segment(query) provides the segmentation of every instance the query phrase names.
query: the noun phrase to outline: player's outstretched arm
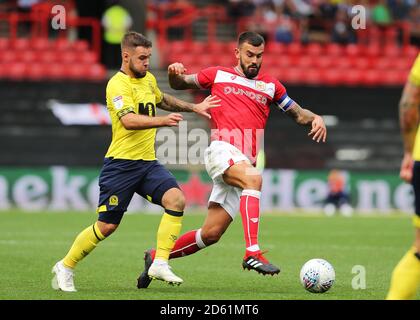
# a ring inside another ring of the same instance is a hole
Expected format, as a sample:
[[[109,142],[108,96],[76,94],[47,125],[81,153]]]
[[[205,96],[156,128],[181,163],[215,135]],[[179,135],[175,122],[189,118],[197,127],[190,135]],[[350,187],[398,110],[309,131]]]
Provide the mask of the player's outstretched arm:
[[[404,156],[401,164],[400,173],[400,177],[407,182],[411,182],[412,178],[412,172],[413,164],[412,151],[414,147],[414,144],[419,123],[420,92],[420,87],[415,85],[409,81],[406,82],[399,104],[399,116],[401,132],[403,138],[404,152]]]
[[[164,93],[162,101],[156,106],[159,108],[167,111],[174,112],[194,112],[207,118],[212,118],[208,112],[209,109],[220,106],[220,100],[215,96],[209,96],[204,99],[201,103],[195,104],[190,103],[177,98],[168,94]]]
[[[319,142],[321,141],[325,143],[327,135],[327,130],[324,122],[322,117],[314,113],[307,109],[301,108],[296,102],[292,102],[294,103],[287,109],[286,114],[292,118],[295,122],[301,125],[305,125],[307,126],[311,125],[311,130],[308,134],[308,136],[312,136],[312,140]]]
[[[178,126],[179,121],[183,121],[183,115],[176,113],[172,113],[168,115],[164,116],[152,117],[137,114],[133,113],[128,113],[120,118],[120,120],[126,130],[138,130],[154,128],[169,126],[170,127],[174,126]]]
[[[182,64],[177,62],[172,64],[168,66],[168,73],[169,83],[171,87],[176,90],[195,89],[200,89],[199,85],[195,81],[196,74],[187,75],[184,73],[188,70]]]

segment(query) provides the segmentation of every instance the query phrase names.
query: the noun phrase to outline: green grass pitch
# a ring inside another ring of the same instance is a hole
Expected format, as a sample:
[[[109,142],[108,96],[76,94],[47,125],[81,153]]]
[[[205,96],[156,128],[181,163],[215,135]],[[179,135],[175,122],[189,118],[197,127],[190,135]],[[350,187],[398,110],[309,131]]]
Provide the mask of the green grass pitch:
[[[260,242],[262,249],[268,249],[267,257],[282,269],[279,276],[263,276],[251,271],[244,271],[241,266],[244,249],[243,233],[240,219],[236,219],[218,244],[190,256],[170,261],[174,271],[185,280],[180,287],[173,287],[159,281],[153,281],[147,290],[136,289],[136,280],[143,267],[143,251],[155,244],[156,232],[161,215],[130,214],[125,216],[120,227],[110,238],[105,240],[76,268],[75,282],[78,293],[66,293],[55,291],[51,288],[51,269],[54,263],[65,255],[77,234],[96,219],[95,214],[69,213],[26,213],[10,211],[0,213],[0,299],[17,300],[48,299],[59,300],[63,299],[92,300],[112,299],[123,300],[189,300],[307,300],[312,299],[341,300],[354,299],[361,300],[384,299],[388,289],[392,269],[409,247],[413,239],[413,229],[410,218],[406,215],[372,216],[368,217],[356,216],[352,218],[292,215],[262,215],[260,227]],[[315,257],[325,258],[335,267],[336,281],[331,290],[323,294],[314,294],[304,291],[299,280],[299,271],[304,262]],[[204,215],[188,215],[184,217],[183,232],[199,227],[204,219]],[[355,266],[364,266],[366,288],[353,289],[352,282],[363,286],[363,276]]]

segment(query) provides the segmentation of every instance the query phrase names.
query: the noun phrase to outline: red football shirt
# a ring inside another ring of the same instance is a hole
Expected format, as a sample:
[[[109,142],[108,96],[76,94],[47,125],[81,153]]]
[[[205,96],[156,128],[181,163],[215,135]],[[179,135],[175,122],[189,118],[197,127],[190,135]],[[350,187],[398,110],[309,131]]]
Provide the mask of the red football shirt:
[[[225,141],[235,146],[240,150],[254,163],[263,137],[267,119],[270,111],[270,106],[272,102],[276,103],[278,107],[284,111],[294,102],[287,95],[285,87],[275,78],[266,74],[260,74],[253,79],[246,78],[238,67],[217,67],[211,67],[201,70],[196,76],[195,80],[197,85],[204,89],[211,89],[211,94],[217,96],[221,101],[221,106],[210,110],[211,118],[211,140],[220,140]]]

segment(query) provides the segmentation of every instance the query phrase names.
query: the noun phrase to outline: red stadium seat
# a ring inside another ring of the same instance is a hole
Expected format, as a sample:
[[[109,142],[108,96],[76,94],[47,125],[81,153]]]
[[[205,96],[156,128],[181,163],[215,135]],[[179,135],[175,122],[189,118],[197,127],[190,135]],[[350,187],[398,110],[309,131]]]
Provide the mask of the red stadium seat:
[[[363,74],[363,70],[351,69],[344,73],[343,74],[343,81],[345,85],[351,86],[355,86],[360,84],[362,80]]]
[[[196,55],[202,54],[208,52],[209,48],[208,49],[207,43],[200,41],[195,41],[190,43],[189,42],[188,46],[183,52],[191,54],[198,54]],[[212,47],[215,48],[216,46]]]
[[[290,56],[286,55],[280,55],[276,60],[276,64],[275,64],[277,67],[284,68],[294,67],[293,62],[296,62]]]
[[[99,64],[92,64],[94,65],[89,65],[89,67],[87,69],[87,78],[91,80],[98,81],[105,79],[106,75],[106,71],[105,67]]]
[[[42,51],[38,51],[38,53],[39,55],[37,60],[42,62],[45,63],[53,63],[58,62],[60,58],[59,56],[59,52],[53,50],[49,50],[44,52]]]
[[[401,50],[399,46],[395,45],[386,45],[383,50],[384,55],[390,57],[394,57],[396,58],[400,56],[401,54]]]
[[[355,44],[349,44],[345,47],[345,51],[347,55],[348,56],[352,56],[350,57],[359,56],[361,53],[362,49],[359,45]]]
[[[403,78],[401,77],[402,73],[399,72],[394,70],[388,70],[381,73],[381,83],[385,85],[393,86],[397,86],[404,85],[405,81],[406,83],[406,79],[405,77]]]
[[[188,51],[191,47],[191,43],[189,44],[185,41],[172,41],[167,43],[167,48],[170,53],[176,53]]]
[[[6,72],[7,72],[6,77],[13,80],[21,80],[25,78],[26,76],[26,64],[21,62],[13,62],[15,63],[10,63],[7,65]]]
[[[331,43],[327,44],[325,49],[328,56],[340,56],[342,55],[344,50],[342,46],[338,44],[334,43]]]
[[[413,62],[412,60],[404,57],[405,58],[395,59],[394,58],[393,65],[396,70],[404,71],[405,70],[410,70],[412,66]]]
[[[289,55],[293,55],[298,56],[296,55],[301,55],[303,51],[303,48],[301,44],[297,42],[293,42],[295,43],[291,43],[286,46],[286,51]]]
[[[13,62],[16,60],[16,52],[12,50],[4,50],[0,51],[0,60],[2,63],[6,63]]]
[[[227,46],[222,42],[209,42],[206,49],[207,49],[209,53],[217,55],[218,54],[224,54],[226,51]]]
[[[42,63],[32,63],[27,65],[26,74],[27,78],[31,80],[39,80],[43,79],[47,77],[47,71],[48,65],[40,64]]]
[[[89,50],[89,45],[87,41],[83,40],[76,40],[73,45],[74,49],[77,51],[85,51]]]
[[[276,41],[271,41],[267,43],[265,50],[267,54],[284,54],[286,51],[286,46],[284,43],[274,42]]]
[[[416,46],[409,45],[402,47],[402,52],[405,57],[412,58],[414,59],[418,55],[420,51],[419,50]]]
[[[391,68],[392,68],[393,64],[393,59],[388,57],[380,57],[376,59],[375,60],[374,66],[376,69],[385,70]]]
[[[362,79],[362,83],[366,85],[367,86],[376,86],[381,83],[381,72],[379,72],[375,70],[366,70],[368,71],[364,72]]]
[[[50,64],[48,64],[48,66],[46,70],[46,76],[47,78],[52,80],[63,79],[67,78],[67,74],[66,65],[62,64],[54,63]],[[67,66],[70,67],[72,66]]]
[[[313,62],[315,67],[317,67],[323,69],[329,68],[333,63],[332,59],[334,59],[334,58],[327,56],[323,55],[315,58]]]
[[[75,52],[77,51],[70,50],[68,51],[64,51],[59,53],[60,61],[65,64],[68,64],[76,62],[78,60],[80,53]]]
[[[72,48],[72,42],[64,38],[61,38],[53,42],[53,45],[54,49],[61,51],[68,50]]]
[[[0,51],[3,50],[9,49],[10,47],[10,43],[9,39],[5,38],[0,38]]]
[[[286,68],[288,69],[283,69],[281,75],[281,81],[286,83],[289,84],[303,84],[305,75],[303,70],[298,68]]]
[[[19,51],[15,51],[15,59],[17,59],[17,61],[26,63],[33,63],[37,61],[37,57],[36,51],[30,50],[17,50]]]
[[[351,67],[360,70],[365,70],[372,69],[374,65],[374,59],[367,57],[362,56],[358,57],[354,57],[350,59]]]
[[[92,64],[97,62],[97,55],[95,52],[91,51],[85,51],[87,52],[82,52],[78,54],[77,55],[77,61],[81,63],[86,63],[86,64],[90,63]]]
[[[320,56],[324,53],[324,49],[322,45],[318,43],[310,43],[306,46],[305,50],[306,54],[312,56]]]
[[[195,57],[195,64],[199,65],[201,68],[202,69],[212,66],[216,63],[218,63],[219,62],[215,60],[218,58],[211,54],[202,54],[200,55]]]
[[[29,49],[30,47],[30,40],[26,38],[18,38],[11,42],[14,49],[24,50],[25,49]]]
[[[36,50],[47,50],[50,48],[51,44],[49,40],[45,38],[36,38],[31,41],[31,47]]]
[[[227,49],[226,49],[228,53],[233,54],[235,49],[236,47],[237,49],[237,42],[235,41],[231,41],[227,43]]]
[[[351,68],[351,62],[349,58],[345,56],[343,57],[339,57],[335,58],[332,60],[332,64],[335,68],[342,69],[347,69]]]
[[[75,63],[77,64],[67,65],[65,67],[65,73],[67,78],[73,80],[77,80],[84,79],[88,78],[87,71],[89,67],[89,65],[81,64]]]
[[[365,46],[362,50],[363,53],[368,56],[373,57],[378,57],[381,53],[382,50],[380,46],[378,45],[368,45],[370,46]]]
[[[298,67],[303,69],[312,67],[314,64],[314,60],[317,59],[311,56],[306,55],[302,55],[302,56],[297,57],[296,62],[297,67]]]
[[[343,73],[342,71],[335,69],[328,69],[327,71],[326,69],[323,75],[323,83],[327,85],[334,86],[341,84],[343,79],[342,75]]]
[[[319,85],[322,83],[323,75],[322,71],[318,69],[312,68],[308,68],[310,69],[307,69],[303,72],[304,76],[302,80],[303,80],[305,84],[312,85]]]

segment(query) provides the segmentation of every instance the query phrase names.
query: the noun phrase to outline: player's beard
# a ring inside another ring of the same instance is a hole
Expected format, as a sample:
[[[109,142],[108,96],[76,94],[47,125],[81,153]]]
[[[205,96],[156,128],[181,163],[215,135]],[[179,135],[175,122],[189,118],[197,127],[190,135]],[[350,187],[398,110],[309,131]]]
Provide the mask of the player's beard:
[[[248,79],[252,79],[258,75],[261,65],[253,64],[251,64],[247,67],[244,65],[242,61],[241,60],[240,64],[243,71],[245,75]],[[254,69],[249,69],[250,67],[254,67]]]
[[[135,78],[143,78],[146,74],[147,71],[140,71],[136,70],[131,60],[130,60],[129,64],[129,68],[130,70],[133,74]]]

